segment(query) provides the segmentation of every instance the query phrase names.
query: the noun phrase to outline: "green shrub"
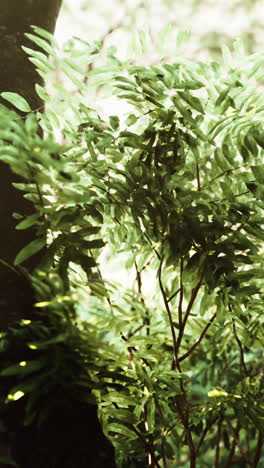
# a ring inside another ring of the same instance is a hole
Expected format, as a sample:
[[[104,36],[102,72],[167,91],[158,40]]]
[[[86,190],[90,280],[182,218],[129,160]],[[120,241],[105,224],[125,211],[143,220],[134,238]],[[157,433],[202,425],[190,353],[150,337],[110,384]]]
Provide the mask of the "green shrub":
[[[43,75],[59,66],[76,88],[75,93],[56,84],[59,100],[38,86],[38,92],[46,101],[46,113],[43,117],[33,110],[23,119],[2,108],[0,125],[0,158],[26,180],[18,186],[35,205],[36,214],[25,219],[19,219],[18,230],[36,225],[37,239],[21,251],[16,260],[17,266],[47,243],[47,249],[39,268],[31,278],[39,300],[37,306],[50,323],[44,332],[41,320],[18,329],[30,345],[28,330],[34,335],[33,345],[43,348],[40,360],[4,370],[1,374],[17,373],[19,379],[14,394],[19,391],[29,396],[29,418],[40,416],[36,403],[40,389],[34,379],[49,380],[51,389],[56,372],[48,371],[43,362],[57,349],[53,370],[59,369],[62,386],[83,400],[91,398],[90,388],[99,405],[103,429],[115,447],[118,466],[194,467],[262,465],[264,459],[261,454],[264,412],[263,399],[263,233],[264,181],[263,158],[264,139],[263,126],[264,99],[262,85],[263,54],[244,56],[241,44],[237,43],[235,53],[223,47],[223,62],[196,63],[179,55],[173,64],[162,63],[146,67],[120,61],[112,47],[104,55],[98,44],[91,45],[77,39],[66,47],[62,59],[54,45],[50,62],[38,53],[36,64]],[[126,258],[126,267],[135,271],[135,287],[128,289],[100,276],[104,266],[101,254],[107,245],[111,252],[111,259]],[[116,95],[116,103],[125,101],[130,110],[126,115],[116,115],[115,106],[109,118],[91,109],[89,98],[93,92],[103,96]],[[53,134],[56,127],[60,128],[65,143],[56,143]],[[47,33],[35,28],[33,40],[41,46],[40,38]],[[5,95],[6,99],[23,106],[18,96]],[[44,128],[45,138],[41,140],[36,131],[39,124]],[[58,289],[54,291],[52,275],[58,279]],[[65,366],[64,349],[68,356]]]

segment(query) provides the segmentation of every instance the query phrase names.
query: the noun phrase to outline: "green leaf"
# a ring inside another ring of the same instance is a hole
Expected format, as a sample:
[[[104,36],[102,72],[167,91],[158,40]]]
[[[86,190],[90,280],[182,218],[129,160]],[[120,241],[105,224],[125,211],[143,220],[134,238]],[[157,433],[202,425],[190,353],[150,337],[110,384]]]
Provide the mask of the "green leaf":
[[[137,423],[137,419],[133,412],[130,411],[125,409],[119,409],[108,407],[107,408],[108,415],[109,413],[111,417],[122,422],[128,423],[132,424]]]
[[[36,83],[35,88],[37,93],[39,97],[45,101],[48,101],[49,97],[49,95],[44,87],[41,86],[37,84]]]
[[[53,49],[46,40],[42,39],[35,35],[30,33],[26,33],[25,36],[40,47],[42,49],[50,55],[56,55]]]
[[[251,166],[251,170],[257,182],[261,184],[264,184],[264,170],[263,166],[257,165],[259,166]]]
[[[220,148],[216,148],[214,154],[214,159],[216,163],[220,170],[221,170],[224,172],[229,169],[230,169],[230,165],[228,164],[226,159],[224,157]]]
[[[123,425],[115,423],[114,423],[107,425],[107,427],[106,428],[108,433],[111,432],[116,433],[122,435],[126,437],[130,440],[137,439],[138,437],[138,435],[130,429]]]
[[[138,402],[134,399],[129,396],[125,395],[120,392],[109,392],[109,393],[105,395],[103,399],[106,401],[110,401],[115,403],[119,405],[128,406],[136,406]]]
[[[39,214],[35,213],[35,214],[29,216],[25,219],[16,225],[16,229],[19,230],[23,230],[28,228],[36,224],[39,218]]]
[[[88,241],[83,241],[81,245],[85,246],[83,247],[88,249],[99,248],[104,247],[105,243],[102,239],[96,239]]]
[[[178,95],[194,109],[201,113],[204,113],[204,110],[201,101],[197,97],[193,96],[189,93],[188,92],[184,92],[178,91]]]
[[[147,402],[147,419],[148,425],[150,432],[153,432],[155,428],[155,403],[153,398],[150,398]]]
[[[19,252],[14,261],[15,266],[19,265],[32,256],[38,252],[46,246],[46,240],[44,239],[36,239],[31,242]]]
[[[27,375],[32,373],[42,368],[46,363],[45,359],[40,360],[22,361],[21,363],[10,366],[0,372],[0,375],[4,376],[19,375]]]
[[[229,92],[230,91],[231,87],[227,87],[226,89],[222,91],[217,99],[215,104],[216,106],[220,106],[225,99]]]
[[[131,126],[135,124],[137,122],[138,118],[137,119],[136,115],[132,114],[130,114],[127,118],[125,122],[127,126]]]
[[[119,127],[120,122],[119,121],[119,117],[117,116],[110,116],[109,119],[111,127],[115,130],[117,130]]]
[[[41,36],[45,39],[46,39],[53,44],[53,46],[59,47],[58,46],[58,45],[53,35],[54,34],[52,34],[44,29],[41,28],[33,25],[34,26],[31,26],[34,32],[40,36]]]
[[[31,112],[31,109],[28,103],[23,97],[16,93],[10,92],[2,92],[1,95],[1,97],[10,103],[19,110],[23,112]]]

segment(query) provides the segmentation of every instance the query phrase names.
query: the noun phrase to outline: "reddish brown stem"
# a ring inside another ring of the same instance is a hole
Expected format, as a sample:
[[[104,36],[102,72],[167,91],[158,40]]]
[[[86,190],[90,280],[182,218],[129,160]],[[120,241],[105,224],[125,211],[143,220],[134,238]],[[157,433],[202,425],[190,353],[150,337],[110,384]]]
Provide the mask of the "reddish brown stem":
[[[168,301],[165,290],[163,285],[161,276],[162,270],[163,259],[162,259],[159,266],[158,272],[158,276],[159,284],[164,303],[167,313],[169,321],[171,332],[173,343],[173,356],[172,369],[177,369],[180,373],[180,369],[178,361],[177,352],[177,340],[173,322],[171,310]]]
[[[178,353],[178,351],[180,347],[182,339],[184,335],[184,332],[187,321],[193,305],[203,281],[203,274],[202,274],[200,279],[196,286],[192,289],[191,296],[188,304],[186,310],[185,314],[183,318],[182,325],[179,330],[179,332],[176,349]]]
[[[180,294],[178,308],[178,315],[179,329],[181,329],[182,325],[182,311],[183,293],[183,283],[182,279],[183,271],[183,259],[181,256],[180,263]]]
[[[220,450],[221,432],[222,426],[222,420],[219,420],[218,424],[217,435],[216,449],[215,454],[215,460],[214,464],[215,468],[219,468],[219,464]]]
[[[211,428],[216,422],[218,420],[219,416],[217,416],[211,420],[204,429],[199,440],[198,444],[196,448],[196,457],[204,440],[206,436],[206,435]]]
[[[236,442],[236,444],[240,452],[240,453],[244,459],[251,467],[255,467],[255,465],[253,465],[253,463],[250,459],[247,452],[244,450],[242,448],[239,438],[239,436],[233,427],[229,418],[227,417],[224,419],[226,420],[231,431]]]
[[[192,345],[186,353],[179,358],[179,362],[183,361],[185,359],[190,356],[195,349],[200,343],[205,335],[207,331],[215,319],[216,318],[216,314],[215,312],[204,329],[201,334],[197,341]]]
[[[235,452],[236,445],[236,441],[237,440],[233,439],[229,454],[228,459],[224,468],[231,468],[233,463],[233,460]]]
[[[234,335],[239,347],[240,353],[240,359],[241,367],[243,370],[246,376],[249,376],[249,373],[246,366],[244,358],[244,353],[242,344],[238,336],[236,329],[235,321],[233,318],[233,327]]]

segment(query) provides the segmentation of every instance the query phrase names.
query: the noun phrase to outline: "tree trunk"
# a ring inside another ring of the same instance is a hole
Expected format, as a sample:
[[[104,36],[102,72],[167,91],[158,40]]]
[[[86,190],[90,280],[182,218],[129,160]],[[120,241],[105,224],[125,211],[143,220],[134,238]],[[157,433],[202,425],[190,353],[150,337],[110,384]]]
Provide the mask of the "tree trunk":
[[[20,468],[49,468],[114,467],[114,450],[103,434],[97,418],[97,410],[95,406],[74,402],[72,410],[67,409],[65,418],[62,409],[55,410],[53,415],[39,430],[36,426],[23,427],[23,419],[24,403],[22,399],[7,406],[4,402],[6,391],[1,381],[0,410],[2,417],[0,421],[0,455],[3,448],[13,455]],[[0,92],[9,91],[22,95],[29,103],[32,110],[41,109],[43,104],[35,91],[35,84],[42,84],[42,80],[22,49],[21,44],[34,49],[38,48],[24,36],[24,32],[30,32],[30,25],[35,25],[53,33],[62,0],[0,0],[0,39],[1,43],[0,58],[1,69],[0,78]],[[15,271],[12,265],[17,253],[27,244],[36,238],[34,228],[17,232],[15,228],[16,222],[11,213],[17,212],[26,215],[34,212],[34,206],[22,196],[22,192],[17,190],[12,186],[12,182],[21,182],[21,178],[13,174],[7,165],[0,162],[0,173],[1,194],[0,201],[0,331],[6,330],[18,320],[24,318],[32,318],[32,306],[34,302],[34,296],[31,286],[19,271]],[[2,366],[7,364],[21,361],[21,350],[14,342],[2,356]],[[11,447],[7,448],[6,440],[1,441],[3,418],[12,440]],[[37,266],[39,258],[36,254],[25,266],[30,270]],[[0,97],[0,104],[7,104]],[[0,468],[8,466],[0,463]]]
[[[1,69],[0,78],[0,92],[6,91],[15,92],[23,96],[29,103],[33,110],[40,108],[44,105],[34,89],[36,84],[42,84],[42,80],[35,70],[34,65],[29,61],[25,52],[21,48],[22,44],[32,48],[37,47],[24,36],[25,32],[30,32],[30,25],[36,25],[53,33],[62,0],[0,0],[0,41],[1,45],[0,56]],[[6,164],[0,162],[0,182],[1,186],[0,213],[1,220],[0,225],[0,269],[0,329],[5,330],[16,320],[24,317],[33,301],[32,292],[26,281],[17,270],[17,274],[5,264],[12,265],[17,254],[24,246],[35,238],[35,229],[28,229],[24,231],[15,231],[16,220],[11,216],[15,211],[25,215],[32,213],[34,209],[33,205],[22,196],[22,192],[17,190],[12,186],[12,182],[21,182],[20,178],[12,173]],[[32,257],[26,266],[31,269],[38,263],[38,257]],[[0,98],[0,103],[6,104],[6,102]]]

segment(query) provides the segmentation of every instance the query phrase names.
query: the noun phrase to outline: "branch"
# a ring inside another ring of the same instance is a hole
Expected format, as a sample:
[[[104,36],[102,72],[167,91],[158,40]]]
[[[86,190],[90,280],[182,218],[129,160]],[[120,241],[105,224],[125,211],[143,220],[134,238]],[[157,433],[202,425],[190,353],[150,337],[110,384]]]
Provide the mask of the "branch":
[[[217,439],[216,445],[215,458],[215,462],[214,464],[215,468],[219,468],[219,462],[220,450],[221,434],[222,422],[223,422],[221,418],[218,422]]]
[[[177,296],[181,289],[180,287],[178,290],[176,290],[170,297],[169,296],[168,303],[172,301],[170,300],[172,300]]]
[[[178,315],[179,325],[179,329],[181,329],[182,325],[182,311],[183,293],[183,284],[182,280],[183,270],[183,258],[181,255],[180,262],[180,294],[178,308]]]
[[[246,166],[240,166],[230,169],[224,171],[213,178],[204,184],[202,188],[206,187],[208,185],[217,179],[227,174],[231,173],[236,170],[240,169]]]
[[[143,443],[145,447],[148,454],[151,454],[152,459],[154,463],[154,466],[158,467],[156,468],[161,468],[156,458],[154,453],[153,448],[142,435],[141,433],[134,425],[130,424],[129,425],[130,429],[135,432],[138,437]]]
[[[216,422],[219,418],[218,414],[216,417],[212,419],[210,423],[207,424],[207,425],[204,429],[199,440],[196,450],[196,457],[204,440],[206,436],[206,435],[211,428]]]
[[[130,362],[133,369],[135,370],[135,365],[133,360],[134,356],[133,352],[137,352],[137,349],[133,346],[128,346],[128,352],[129,362]],[[141,357],[142,362],[148,367],[151,368],[151,366],[149,362],[143,357]],[[126,342],[127,342],[128,338],[125,337],[121,331],[121,338]],[[134,335],[129,335],[132,336]]]
[[[162,269],[163,257],[160,262],[159,268],[158,271],[158,276],[159,284],[163,299],[164,304],[168,315],[171,332],[172,337],[173,341],[173,356],[172,369],[177,369],[180,373],[180,367],[178,362],[177,351],[177,340],[175,331],[173,323],[172,315],[168,300],[164,289],[161,276]]]
[[[255,465],[251,461],[249,457],[247,452],[242,449],[240,442],[239,437],[237,433],[233,427],[229,418],[227,417],[225,417],[225,421],[226,420],[229,427],[230,428],[239,450],[242,456],[251,467],[255,467]]]
[[[207,331],[215,319],[216,318],[216,314],[215,312],[204,329],[201,334],[197,341],[196,341],[186,353],[179,358],[179,362],[183,361],[184,360],[189,356],[190,356],[195,349],[200,343],[205,335]]]
[[[189,413],[188,402],[185,388],[181,378],[180,385],[185,408],[185,413],[181,406],[182,400],[177,397],[174,398],[175,405],[184,427],[190,455],[190,468],[195,468],[195,463],[196,457],[195,448],[193,442],[191,430],[189,424]],[[163,258],[162,259],[159,266],[158,273],[159,284],[163,299],[166,310],[168,315],[171,331],[173,342],[173,354],[172,369],[181,372],[180,363],[179,365],[177,350],[177,341],[170,308],[166,294],[163,285],[161,275],[162,268]]]
[[[182,392],[185,405],[185,415],[182,406],[182,399],[179,395],[174,398],[174,403],[181,420],[184,427],[186,437],[190,455],[190,468],[195,468],[196,464],[196,459],[197,453],[195,450],[194,444],[193,442],[191,430],[189,424],[189,411],[186,393],[182,380],[180,383]]]
[[[178,352],[183,337],[186,324],[193,305],[203,281],[203,274],[202,274],[200,279],[196,286],[192,289],[191,296],[188,304],[186,310],[182,323],[182,325],[179,330],[179,333],[177,343],[177,352]]]
[[[234,318],[233,320],[233,327],[234,335],[239,347],[240,351],[240,358],[241,366],[243,369],[246,376],[250,376],[249,372],[247,369],[244,358],[244,353],[242,344],[237,334],[235,322]]]
[[[234,457],[236,445],[236,441],[237,440],[233,439],[229,454],[227,461],[224,468],[231,468],[232,466],[233,459]]]
[[[202,284],[203,278],[203,274],[202,274],[200,279],[196,286],[192,289],[191,296],[190,300],[187,306],[187,307],[183,321],[183,326],[185,326],[190,312],[191,312],[192,307],[194,302],[196,298],[200,288]]]
[[[143,320],[144,325],[146,325],[146,333],[148,337],[150,334],[150,319],[149,312],[146,306],[144,298],[142,291],[142,282],[141,273],[138,268],[137,262],[135,260],[136,275],[136,279],[138,286],[138,292],[140,297],[140,301],[144,307],[145,311],[145,317]]]

